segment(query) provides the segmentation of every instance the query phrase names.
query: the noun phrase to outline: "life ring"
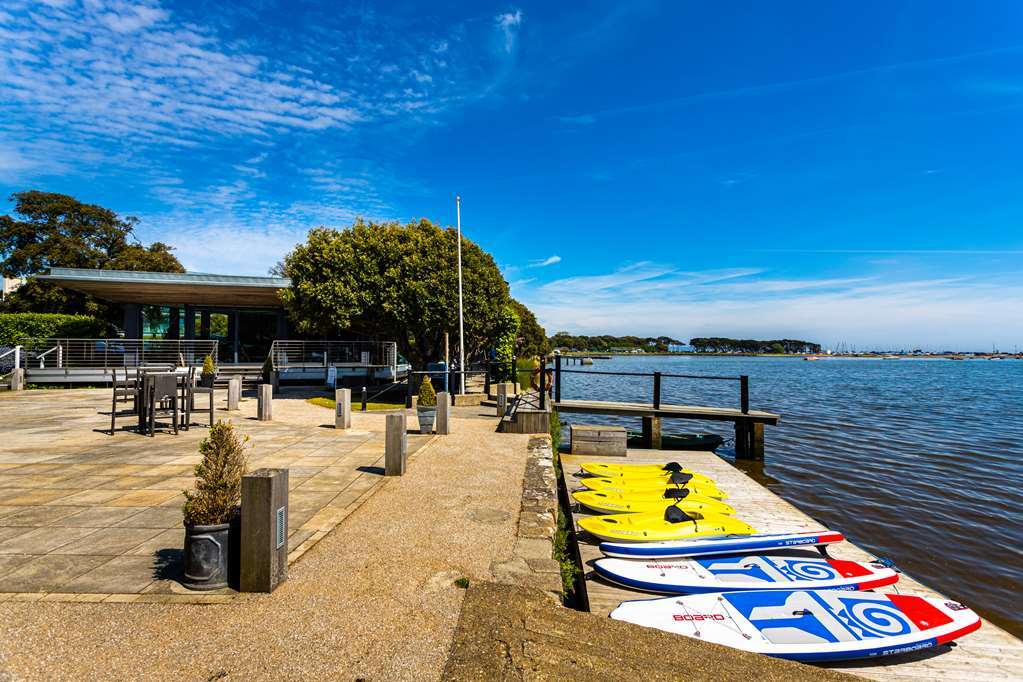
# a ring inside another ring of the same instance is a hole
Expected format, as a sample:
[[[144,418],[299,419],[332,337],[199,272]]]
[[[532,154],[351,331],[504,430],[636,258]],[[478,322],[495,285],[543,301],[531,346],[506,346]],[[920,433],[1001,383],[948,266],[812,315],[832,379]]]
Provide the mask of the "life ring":
[[[543,384],[544,382],[544,389],[549,393],[551,392],[553,385],[553,369],[547,367],[544,372]],[[531,388],[538,391],[540,390],[540,383],[541,369],[538,365],[534,370],[531,377],[530,384]]]

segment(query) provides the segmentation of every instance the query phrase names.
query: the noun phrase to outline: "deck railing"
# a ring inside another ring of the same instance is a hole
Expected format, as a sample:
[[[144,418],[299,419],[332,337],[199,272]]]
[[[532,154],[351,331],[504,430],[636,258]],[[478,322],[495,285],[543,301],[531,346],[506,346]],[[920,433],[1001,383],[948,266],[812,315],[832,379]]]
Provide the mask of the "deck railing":
[[[396,370],[398,363],[397,343],[393,342],[367,341],[326,341],[304,340],[274,340],[270,350],[270,357],[275,369],[325,367],[338,366],[387,367]]]
[[[218,340],[158,339],[120,339],[33,338],[22,341],[22,365],[29,369],[64,368],[94,368],[98,369],[162,365],[186,366],[202,364],[204,358],[208,355],[218,362]]]

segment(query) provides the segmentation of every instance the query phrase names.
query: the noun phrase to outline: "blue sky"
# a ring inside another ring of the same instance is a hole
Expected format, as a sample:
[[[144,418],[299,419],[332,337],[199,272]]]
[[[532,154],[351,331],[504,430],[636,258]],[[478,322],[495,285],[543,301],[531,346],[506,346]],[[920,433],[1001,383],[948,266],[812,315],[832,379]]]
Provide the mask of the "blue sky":
[[[63,192],[142,218],[140,237],[174,244],[186,268],[261,275],[315,225],[345,226],[355,217],[454,222],[454,194],[461,193],[465,233],[494,254],[517,296],[536,310],[550,332],[793,337],[867,347],[1023,348],[1023,127],[1023,4],[1016,2],[718,2],[428,3],[75,1],[5,1],[0,7],[0,193],[34,188]]]

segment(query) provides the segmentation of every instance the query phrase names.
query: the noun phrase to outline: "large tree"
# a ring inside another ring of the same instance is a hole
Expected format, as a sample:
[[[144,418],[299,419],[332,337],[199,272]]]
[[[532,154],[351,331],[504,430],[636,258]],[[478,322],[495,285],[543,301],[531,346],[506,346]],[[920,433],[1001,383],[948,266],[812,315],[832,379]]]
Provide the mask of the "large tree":
[[[547,337],[544,328],[540,325],[535,316],[525,305],[512,298],[511,305],[519,319],[518,340],[516,352],[519,356],[535,356],[549,354],[551,350],[550,342]]]
[[[169,245],[157,241],[146,248],[133,236],[138,220],[132,216],[123,217],[104,207],[83,203],[68,195],[33,190],[13,194],[15,217],[0,214],[0,270],[6,277],[27,277],[28,281],[5,300],[3,310],[7,312],[43,312],[93,315],[114,323],[120,323],[120,308],[86,295],[35,279],[33,275],[43,273],[51,267],[61,267],[172,272],[185,272]]]
[[[458,343],[456,232],[423,220],[403,225],[397,222],[377,223],[359,220],[347,229],[314,228],[305,242],[289,253],[275,271],[293,281],[291,287],[280,294],[296,330],[307,335],[334,338],[341,334],[352,333],[397,341],[402,352],[417,366],[442,357],[444,333],[449,332],[453,347]],[[462,239],[465,336],[467,360],[483,358],[493,347],[502,329],[502,313],[510,301],[508,287],[492,257],[470,240]]]

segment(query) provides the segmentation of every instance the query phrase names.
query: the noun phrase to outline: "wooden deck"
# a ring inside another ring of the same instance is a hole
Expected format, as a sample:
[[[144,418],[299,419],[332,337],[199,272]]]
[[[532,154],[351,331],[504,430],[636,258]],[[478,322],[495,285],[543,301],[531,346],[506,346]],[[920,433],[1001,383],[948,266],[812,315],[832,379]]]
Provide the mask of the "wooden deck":
[[[672,405],[661,405],[656,408],[650,403],[633,403],[573,400],[561,400],[553,403],[553,407],[560,413],[580,413],[620,416],[673,418],[736,422],[744,422],[776,425],[780,419],[779,415],[761,411],[750,410],[747,414],[736,408]]]
[[[851,662],[828,665],[833,668],[871,679],[886,680],[1023,680],[1023,642],[985,620],[980,630],[965,637],[954,647],[944,646],[931,651],[873,661]],[[629,449],[628,461],[643,462],[677,461],[694,470],[714,478],[722,489],[729,493],[728,503],[736,508],[738,516],[762,532],[777,532],[821,529],[822,525],[769,491],[724,460],[710,452],[685,452]],[[621,601],[645,597],[643,593],[614,586],[593,576],[591,562],[601,556],[596,544],[583,532],[578,535],[580,553],[586,573],[585,584],[591,612],[606,617]],[[580,488],[575,477],[582,461],[623,462],[621,457],[586,457],[561,454],[566,486],[569,491]],[[875,557],[847,541],[831,547],[831,554],[838,558],[867,561]],[[896,589],[901,593],[937,597],[937,592],[902,574]],[[577,512],[573,514],[573,523],[586,514]],[[899,557],[890,557],[897,565]]]

